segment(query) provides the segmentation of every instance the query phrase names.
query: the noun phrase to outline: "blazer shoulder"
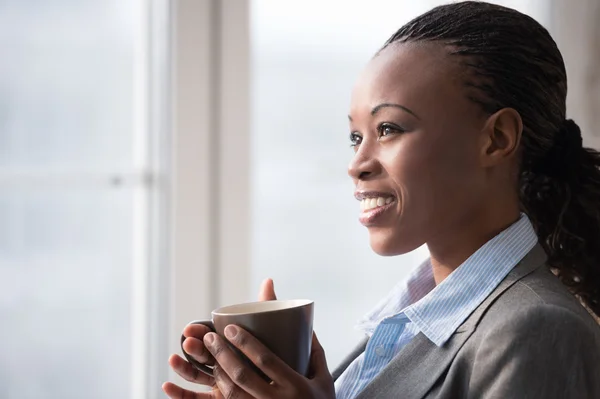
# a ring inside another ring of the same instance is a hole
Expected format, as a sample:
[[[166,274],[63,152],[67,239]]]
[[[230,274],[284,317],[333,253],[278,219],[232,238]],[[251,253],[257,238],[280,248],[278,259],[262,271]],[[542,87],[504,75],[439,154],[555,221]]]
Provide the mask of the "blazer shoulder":
[[[469,398],[494,397],[595,398],[600,394],[600,382],[596,377],[600,371],[600,329],[586,312],[574,311],[562,303],[549,303],[539,299],[516,309],[510,314],[506,314],[503,320],[497,319],[482,325],[483,329],[474,334],[473,345],[469,345],[468,358],[463,358],[463,364],[470,364],[467,378],[460,380],[468,384]]]
[[[544,266],[519,280],[497,298],[489,307],[481,319],[478,328],[496,330],[503,324],[512,323],[517,329],[530,327],[532,323],[546,322],[551,323],[556,322],[556,326],[563,325],[565,320],[569,321],[570,325],[563,328],[586,329],[600,338],[600,326],[578,300],[548,268]]]

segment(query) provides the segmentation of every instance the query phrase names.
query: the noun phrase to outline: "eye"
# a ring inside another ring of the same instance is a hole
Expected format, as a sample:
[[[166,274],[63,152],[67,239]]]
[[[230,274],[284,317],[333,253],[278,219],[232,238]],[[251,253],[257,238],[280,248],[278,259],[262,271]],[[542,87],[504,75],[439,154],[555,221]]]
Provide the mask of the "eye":
[[[350,141],[351,143],[351,147],[355,147],[362,143],[362,137],[359,133],[355,132],[351,132],[349,136]]]
[[[379,135],[379,137],[383,137],[388,136],[394,134],[400,134],[406,132],[401,128],[395,125],[388,123],[382,123],[378,126],[377,130]]]

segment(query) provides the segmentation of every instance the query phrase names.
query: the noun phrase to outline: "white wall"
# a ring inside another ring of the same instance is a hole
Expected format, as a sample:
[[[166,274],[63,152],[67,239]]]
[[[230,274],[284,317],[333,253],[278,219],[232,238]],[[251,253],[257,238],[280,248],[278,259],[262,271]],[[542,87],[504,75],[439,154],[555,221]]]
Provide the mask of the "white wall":
[[[567,116],[573,119],[581,127],[585,145],[595,148],[600,150],[600,26],[597,22],[600,18],[600,1],[594,0],[580,0],[576,2],[553,0],[550,27],[551,32],[556,41],[565,61],[568,79]]]

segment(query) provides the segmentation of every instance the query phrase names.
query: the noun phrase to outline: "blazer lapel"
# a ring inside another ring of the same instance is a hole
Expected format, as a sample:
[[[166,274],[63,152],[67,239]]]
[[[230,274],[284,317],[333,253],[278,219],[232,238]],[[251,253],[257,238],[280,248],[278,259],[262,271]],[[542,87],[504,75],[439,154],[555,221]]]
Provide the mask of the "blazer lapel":
[[[400,397],[404,399],[411,399],[422,398],[430,389],[450,363],[460,348],[471,334],[464,333],[456,335],[444,346],[438,347],[420,332],[409,343],[384,369],[378,376],[374,378],[355,399],[385,398]]]
[[[332,373],[332,376],[335,382],[338,379],[354,360],[363,353],[366,347],[369,338],[365,337],[353,350]]]
[[[402,397],[404,399],[418,399],[423,398],[450,365],[457,353],[472,334],[483,315],[496,298],[516,282],[544,264],[546,260],[546,255],[542,247],[537,244],[473,313],[466,320],[443,346],[438,347],[421,333],[416,336],[401,351],[365,388],[355,399],[360,399]]]

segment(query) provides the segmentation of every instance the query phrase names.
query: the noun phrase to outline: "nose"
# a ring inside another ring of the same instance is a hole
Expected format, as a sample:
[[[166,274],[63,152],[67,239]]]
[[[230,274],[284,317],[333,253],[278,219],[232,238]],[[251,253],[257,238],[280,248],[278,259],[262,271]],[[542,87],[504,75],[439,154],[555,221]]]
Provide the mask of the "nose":
[[[371,179],[381,171],[381,165],[373,155],[368,151],[367,146],[359,148],[359,149],[350,163],[348,169],[348,174],[356,183],[360,180],[367,180]]]

